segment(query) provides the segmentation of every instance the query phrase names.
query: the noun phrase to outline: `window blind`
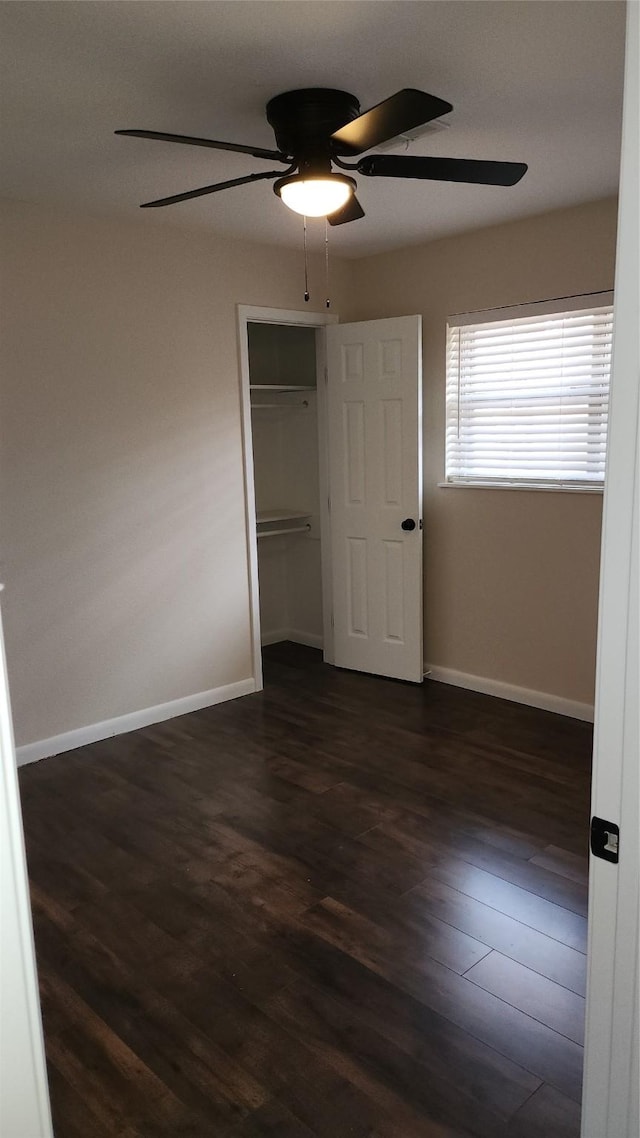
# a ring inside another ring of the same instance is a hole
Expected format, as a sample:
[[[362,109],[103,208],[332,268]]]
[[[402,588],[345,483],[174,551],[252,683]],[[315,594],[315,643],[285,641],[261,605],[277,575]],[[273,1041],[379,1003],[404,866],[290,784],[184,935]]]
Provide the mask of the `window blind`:
[[[608,302],[570,311],[551,311],[549,302],[533,311],[528,307],[449,320],[447,332],[446,455],[446,481],[453,483],[479,483],[546,486],[566,488],[601,488],[604,483],[613,316],[611,294],[603,294]]]

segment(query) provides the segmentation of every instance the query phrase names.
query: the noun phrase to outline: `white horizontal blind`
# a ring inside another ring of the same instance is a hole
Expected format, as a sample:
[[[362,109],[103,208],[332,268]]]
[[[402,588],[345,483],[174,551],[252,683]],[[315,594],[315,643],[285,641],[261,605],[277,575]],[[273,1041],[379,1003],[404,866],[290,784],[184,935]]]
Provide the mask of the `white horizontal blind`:
[[[482,314],[482,320],[450,319],[448,326],[446,417],[446,481],[453,483],[486,483],[571,488],[601,488],[604,482],[613,313],[611,302],[571,311],[550,311],[552,304]],[[611,300],[611,294],[603,294],[595,300]]]

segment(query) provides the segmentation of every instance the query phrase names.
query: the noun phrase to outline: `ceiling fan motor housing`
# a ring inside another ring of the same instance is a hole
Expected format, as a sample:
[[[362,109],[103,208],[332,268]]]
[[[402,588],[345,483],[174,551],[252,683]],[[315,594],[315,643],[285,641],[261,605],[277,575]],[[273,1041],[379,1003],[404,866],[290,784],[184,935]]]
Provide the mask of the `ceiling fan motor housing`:
[[[330,161],[333,153],[331,134],[360,115],[360,102],[351,94],[343,91],[323,88],[310,88],[286,92],[275,97],[267,103],[266,116],[274,131],[278,147],[282,152],[295,158],[301,172],[322,173],[330,171]]]

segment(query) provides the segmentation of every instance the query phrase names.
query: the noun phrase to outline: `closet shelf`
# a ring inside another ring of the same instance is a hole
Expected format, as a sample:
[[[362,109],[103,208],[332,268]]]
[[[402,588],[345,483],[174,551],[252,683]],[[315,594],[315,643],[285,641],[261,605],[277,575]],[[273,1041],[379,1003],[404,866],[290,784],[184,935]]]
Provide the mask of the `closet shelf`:
[[[257,511],[256,520],[258,526],[269,523],[303,520],[311,516],[309,512],[279,509],[275,509],[262,511]]]
[[[252,410],[276,409],[280,411],[290,409],[309,408],[309,401],[305,399],[294,403],[290,402],[255,402],[251,404]]]
[[[250,391],[285,392],[310,391],[316,391],[315,385],[294,385],[272,384],[250,384]]]
[[[282,536],[287,536],[293,534],[304,533],[308,535],[311,530],[310,522],[300,526],[291,526],[276,529],[257,531],[257,539],[269,537]]]

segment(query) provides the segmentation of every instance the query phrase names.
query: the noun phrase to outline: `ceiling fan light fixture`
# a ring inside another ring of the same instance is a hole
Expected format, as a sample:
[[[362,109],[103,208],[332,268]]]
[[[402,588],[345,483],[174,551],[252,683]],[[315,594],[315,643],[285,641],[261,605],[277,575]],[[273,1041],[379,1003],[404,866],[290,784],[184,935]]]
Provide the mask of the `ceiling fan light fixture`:
[[[344,206],[355,191],[356,185],[354,179],[340,174],[329,173],[318,175],[298,174],[280,179],[274,184],[274,191],[291,210],[310,217],[321,217],[330,215]]]

